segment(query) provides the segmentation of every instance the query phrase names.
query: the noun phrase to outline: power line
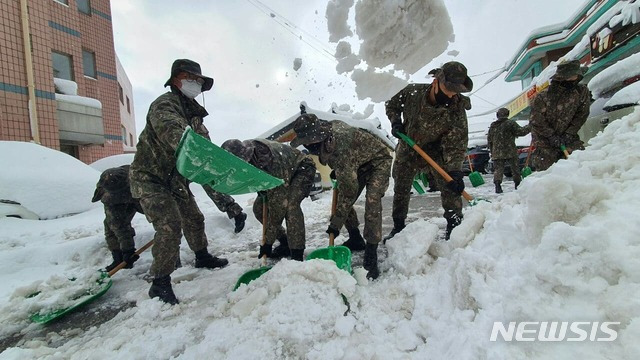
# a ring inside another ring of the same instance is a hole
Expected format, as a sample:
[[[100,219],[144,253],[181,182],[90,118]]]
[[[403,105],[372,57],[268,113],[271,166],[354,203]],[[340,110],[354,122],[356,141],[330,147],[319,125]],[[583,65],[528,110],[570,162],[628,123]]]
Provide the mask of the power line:
[[[468,76],[471,77],[475,77],[483,75],[490,73],[492,73],[499,70],[503,70],[504,68],[504,66],[501,67],[493,70],[492,70],[477,74],[471,75]]]

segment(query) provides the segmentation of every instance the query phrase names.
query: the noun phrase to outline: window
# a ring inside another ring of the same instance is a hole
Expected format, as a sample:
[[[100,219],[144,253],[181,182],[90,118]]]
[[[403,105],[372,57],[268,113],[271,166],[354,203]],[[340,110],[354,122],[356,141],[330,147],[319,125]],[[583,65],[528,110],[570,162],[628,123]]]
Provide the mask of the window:
[[[91,9],[90,0],[76,0],[78,9],[78,11],[84,14],[91,15]]]
[[[122,88],[118,82],[119,96],[120,102],[124,105],[123,89]]]
[[[122,136],[122,142],[125,144],[123,145],[127,145],[127,131],[125,127],[123,126],[121,126]]]
[[[126,104],[128,113],[131,113],[130,106],[130,102],[128,96],[126,98]]]
[[[73,66],[72,57],[68,55],[56,52],[52,52],[53,77],[58,78],[74,81],[73,72]]]
[[[95,54],[92,52],[83,49],[82,51],[83,61],[83,67],[84,75],[95,79],[97,78],[96,73],[95,58]]]
[[[130,146],[134,146],[134,142],[132,134],[129,134]]]
[[[68,0],[53,0],[57,2],[68,6]]]

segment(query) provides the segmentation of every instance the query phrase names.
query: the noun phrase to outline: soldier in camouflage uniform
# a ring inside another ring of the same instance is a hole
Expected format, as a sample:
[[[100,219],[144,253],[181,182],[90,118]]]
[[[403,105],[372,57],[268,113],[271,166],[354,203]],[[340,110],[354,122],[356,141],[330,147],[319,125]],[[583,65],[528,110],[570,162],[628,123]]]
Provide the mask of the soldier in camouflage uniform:
[[[166,303],[177,304],[178,300],[172,290],[170,274],[174,271],[176,261],[179,256],[179,247],[183,231],[189,247],[196,253],[196,268],[216,268],[226,266],[228,261],[211,255],[207,249],[208,242],[204,230],[204,217],[197,205],[188,185],[188,181],[177,172],[175,152],[186,126],[190,126],[198,130],[208,112],[194,100],[196,96],[212,87],[214,79],[202,75],[200,65],[188,59],[178,59],[172,65],[171,76],[164,86],[170,86],[172,90],[157,98],[151,105],[147,117],[145,127],[140,135],[136,153],[130,169],[130,183],[132,195],[138,198],[147,218],[155,228],[154,245],[152,249],[153,261],[150,272],[154,279],[149,292],[150,297],[158,297]]]
[[[560,146],[565,145],[569,152],[577,149],[582,150],[584,146],[578,135],[578,131],[586,121],[589,114],[591,99],[591,94],[586,85],[580,84],[584,73],[578,60],[574,60],[558,65],[556,72],[551,79],[551,85],[536,96],[533,101],[531,107],[530,123],[533,143],[535,147],[533,154],[533,164],[537,170],[545,170],[564,156]]]
[[[341,121],[321,121],[314,114],[303,114],[295,121],[293,129],[297,137],[290,143],[294,148],[302,144],[313,154],[318,155],[321,164],[330,166],[335,173],[338,189],[337,207],[326,232],[337,237],[344,223],[357,224],[357,214],[352,206],[366,187],[364,237],[366,242],[363,266],[368,271],[367,277],[375,280],[379,275],[377,249],[382,236],[382,199],[388,186],[392,158],[386,146],[381,139],[363,129],[352,127]]]
[[[505,165],[509,164],[511,169],[516,190],[521,182],[521,175],[519,169],[518,155],[515,141],[516,137],[524,136],[530,132],[530,126],[521,127],[514,121],[509,120],[509,110],[505,108],[501,108],[496,112],[497,120],[491,124],[488,133],[488,144],[494,164],[494,175],[495,193],[503,193],[501,186]]]
[[[102,201],[105,213],[104,226],[105,239],[109,250],[111,251],[113,262],[105,268],[108,273],[123,261],[127,262],[126,268],[132,268],[134,263],[139,257],[134,254],[136,250],[134,241],[135,231],[131,224],[131,222],[136,212],[143,213],[143,211],[138,200],[133,198],[130,191],[129,180],[129,165],[125,165],[119,167],[107,169],[101,175],[96,187],[92,200],[92,202]]]
[[[391,238],[405,227],[405,220],[407,216],[412,182],[417,173],[423,171],[429,173],[429,178],[435,181],[437,187],[441,192],[441,199],[447,224],[445,236],[448,240],[452,229],[462,221],[462,204],[461,195],[464,189],[462,166],[466,153],[468,138],[468,129],[466,111],[471,108],[470,99],[459,93],[471,91],[473,84],[467,73],[466,67],[459,62],[447,62],[441,68],[430,71],[435,78],[431,84],[410,84],[386,102],[386,113],[391,123],[392,134],[398,138],[398,133],[406,134],[452,177],[452,181],[445,183],[441,176],[414,150],[401,139],[398,143],[392,173],[394,180],[394,194],[392,215],[394,226],[390,234],[385,237],[385,241]]]
[[[255,139],[242,142],[238,139],[226,140],[222,145],[223,148],[271,175],[284,180],[284,184],[272,189],[259,192],[258,198],[254,201],[253,208],[254,215],[262,224],[263,218],[263,203],[267,202],[267,221],[265,225],[265,244],[261,244],[259,258],[265,255],[274,258],[278,258],[290,255],[293,260],[302,261],[305,247],[305,232],[304,217],[300,204],[310,193],[316,170],[315,165],[311,157],[292,147],[281,143],[264,139]],[[273,245],[276,239],[280,240],[280,245],[272,250]],[[286,220],[286,231],[281,224]]]

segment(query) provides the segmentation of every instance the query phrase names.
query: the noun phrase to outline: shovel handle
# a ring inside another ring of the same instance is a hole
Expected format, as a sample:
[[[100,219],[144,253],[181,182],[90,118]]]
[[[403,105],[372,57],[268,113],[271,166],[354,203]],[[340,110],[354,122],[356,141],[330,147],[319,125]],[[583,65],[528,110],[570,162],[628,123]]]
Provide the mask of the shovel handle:
[[[123,261],[119,264],[115,267],[115,268],[108,272],[108,276],[111,277],[117,272],[126,266],[128,264],[124,261]],[[151,240],[135,252],[134,255],[139,255],[153,245],[153,240]]]
[[[433,167],[445,180],[447,183],[453,180],[449,174],[445,171],[429,156],[411,139],[406,135],[401,133],[397,133],[402,139],[425,159],[429,165]],[[462,195],[467,201],[471,201],[475,199],[465,191],[463,189]]]
[[[468,160],[471,173],[472,172],[474,172],[472,162],[470,155],[467,155]]]
[[[529,148],[525,162],[525,167],[528,167],[529,165],[530,158],[533,151],[533,142],[531,142]]]
[[[267,199],[266,194],[263,198],[263,202],[262,229],[262,239],[261,244],[262,246],[266,245],[266,225],[268,217],[267,210]],[[262,266],[266,266],[267,262],[267,255],[265,254],[261,257],[262,265]]]
[[[560,147],[564,155],[565,159],[568,159],[569,155],[569,152],[567,150],[565,145],[561,145]]]
[[[335,215],[337,204],[337,195],[338,197],[337,190],[338,192],[337,187],[334,186],[332,192],[332,197],[331,211],[330,213],[332,218],[334,214]],[[333,233],[332,232],[329,236],[329,247],[333,247],[334,243],[335,237]]]

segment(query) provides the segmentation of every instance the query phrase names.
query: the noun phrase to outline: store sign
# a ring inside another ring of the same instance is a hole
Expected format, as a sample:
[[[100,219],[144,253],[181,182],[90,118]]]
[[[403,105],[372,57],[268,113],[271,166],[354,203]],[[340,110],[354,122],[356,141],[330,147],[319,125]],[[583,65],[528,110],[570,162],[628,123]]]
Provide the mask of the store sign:
[[[623,45],[632,38],[636,36],[640,33],[640,23],[633,23],[631,20],[624,25],[626,21],[618,21],[616,25],[611,28],[608,23],[597,31],[590,38],[591,63],[594,63],[615,49]],[[615,16],[621,16],[620,14]]]
[[[530,104],[534,97],[549,86],[549,82],[545,81],[544,83],[538,86],[536,84],[522,93],[505,107],[510,111],[510,118],[511,118],[525,109],[530,106]]]

